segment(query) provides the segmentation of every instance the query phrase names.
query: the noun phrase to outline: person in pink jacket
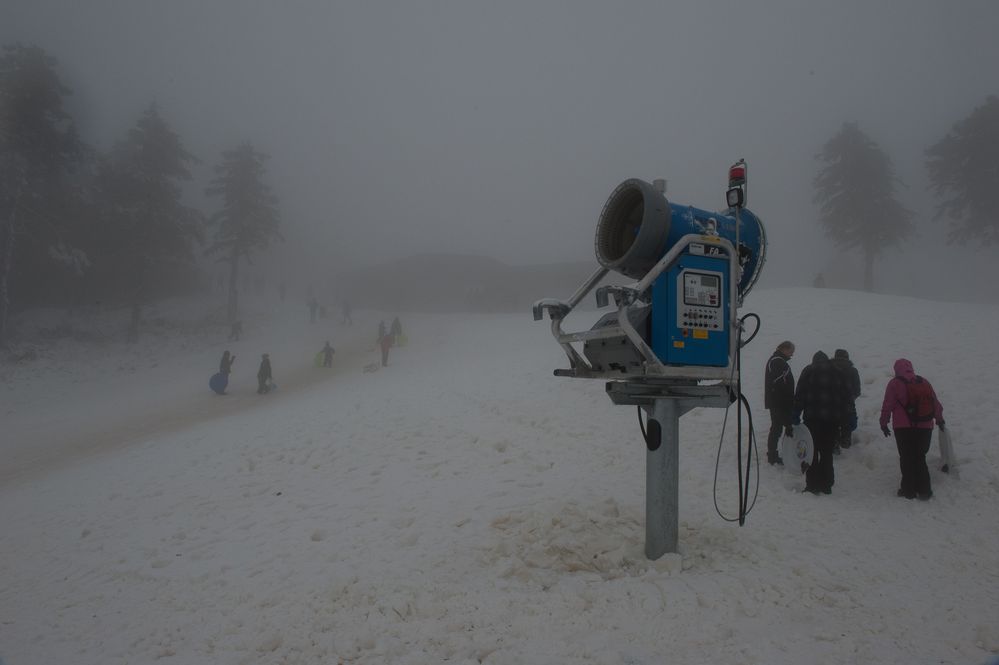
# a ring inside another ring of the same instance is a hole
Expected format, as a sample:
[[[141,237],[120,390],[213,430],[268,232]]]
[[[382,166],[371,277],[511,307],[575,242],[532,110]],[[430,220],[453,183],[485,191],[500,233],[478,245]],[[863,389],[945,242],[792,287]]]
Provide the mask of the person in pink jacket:
[[[880,417],[880,427],[885,436],[889,437],[892,433],[888,426],[889,420],[893,423],[896,443],[900,459],[901,483],[896,495],[910,499],[917,498],[927,501],[932,495],[929,473],[925,457],[929,449],[934,421],[943,430],[945,426],[941,405],[932,387],[926,379],[915,374],[912,364],[908,359],[900,358],[894,364],[895,375],[887,384]]]

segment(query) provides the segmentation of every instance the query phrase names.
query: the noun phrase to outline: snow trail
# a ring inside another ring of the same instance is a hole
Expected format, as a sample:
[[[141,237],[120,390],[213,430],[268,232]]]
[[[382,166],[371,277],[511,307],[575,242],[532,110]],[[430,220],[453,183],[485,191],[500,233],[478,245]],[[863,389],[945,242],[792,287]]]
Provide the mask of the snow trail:
[[[371,361],[369,342],[356,333],[352,338],[337,348],[332,368],[317,368],[310,362],[301,361],[277,375],[278,389],[266,395],[257,395],[255,375],[231,382],[225,395],[214,394],[204,381],[203,389],[195,393],[177,393],[165,402],[154,395],[134,403],[115,420],[106,424],[91,419],[70,417],[59,428],[71,431],[34,433],[30,441],[15,441],[5,444],[4,463],[0,470],[0,488],[9,483],[25,482],[56,468],[74,464],[88,457],[105,454],[137,442],[196,427],[210,421],[238,415],[250,409],[275,407],[326,382],[337,380],[360,372],[363,365]]]

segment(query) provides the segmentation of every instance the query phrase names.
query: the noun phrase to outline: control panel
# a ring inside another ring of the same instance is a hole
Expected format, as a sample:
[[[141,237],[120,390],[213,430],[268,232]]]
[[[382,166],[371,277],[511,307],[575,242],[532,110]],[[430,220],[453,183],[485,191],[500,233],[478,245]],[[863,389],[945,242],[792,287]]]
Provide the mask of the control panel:
[[[677,282],[678,290],[677,296],[678,312],[677,319],[680,326],[685,327],[719,330],[725,324],[721,304],[721,287],[722,273],[687,269],[680,272]]]
[[[694,249],[696,253],[682,255],[674,266],[661,275],[652,286],[652,349],[663,364],[676,365],[723,366],[728,364],[730,333],[728,299],[729,264],[727,255]]]

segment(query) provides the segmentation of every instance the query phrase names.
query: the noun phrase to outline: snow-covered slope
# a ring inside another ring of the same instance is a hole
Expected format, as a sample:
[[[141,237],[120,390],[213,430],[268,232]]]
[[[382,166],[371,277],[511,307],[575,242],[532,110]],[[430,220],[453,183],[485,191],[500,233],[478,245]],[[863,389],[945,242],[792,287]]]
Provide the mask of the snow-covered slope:
[[[760,382],[763,364],[780,339],[797,343],[796,375],[816,350],[849,349],[863,380],[857,443],[836,459],[836,485],[831,496],[800,494],[801,477],[763,465],[755,508],[742,529],[715,515],[713,482],[723,411],[697,409],[681,419],[680,552],[650,563],[643,555],[645,450],[633,408],[612,406],[600,382],[555,378],[550,371],[566,362],[545,324],[523,315],[412,315],[403,320],[410,344],[392,351],[387,368],[366,374],[362,366],[377,361],[371,338],[381,314],[359,312],[353,330],[330,324],[270,323],[240,342],[231,396],[215,397],[204,385],[224,345],[219,339],[188,353],[182,332],[163,345],[158,367],[96,374],[71,348],[60,358],[5,372],[3,456],[9,461],[0,488],[4,513],[0,556],[0,656],[6,664],[169,663],[702,663],[730,657],[746,663],[980,663],[999,652],[999,514],[999,421],[991,388],[997,362],[991,348],[999,307],[912,300],[833,290],[790,289],[753,292],[744,310],[760,313],[764,329],[744,353],[745,383],[758,431],[767,427]],[[897,499],[898,461],[895,445],[878,431],[877,416],[892,361],[907,356],[938,390],[961,464],[950,476],[937,471],[935,444],[929,456],[935,495],[929,503]],[[727,515],[735,512],[734,429],[729,426],[721,457],[718,503]],[[267,346],[273,354],[280,391],[263,397],[254,394],[255,358]],[[327,334],[338,350],[332,373],[309,366]],[[25,455],[36,442],[32,423],[38,424],[38,440],[61,451],[91,450],[53,460]]]

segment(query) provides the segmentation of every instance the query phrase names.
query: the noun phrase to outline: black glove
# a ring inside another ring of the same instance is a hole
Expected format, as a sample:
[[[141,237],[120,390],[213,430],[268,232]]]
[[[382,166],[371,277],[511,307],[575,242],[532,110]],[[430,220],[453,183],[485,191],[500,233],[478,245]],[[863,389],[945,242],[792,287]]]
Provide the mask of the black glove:
[[[785,435],[789,437],[793,437],[793,427],[790,425],[785,425],[784,430]]]
[[[938,426],[940,430],[945,430],[945,421],[941,418],[937,423]]]
[[[886,438],[891,436],[891,431],[888,427],[887,425],[882,425],[881,430]]]

